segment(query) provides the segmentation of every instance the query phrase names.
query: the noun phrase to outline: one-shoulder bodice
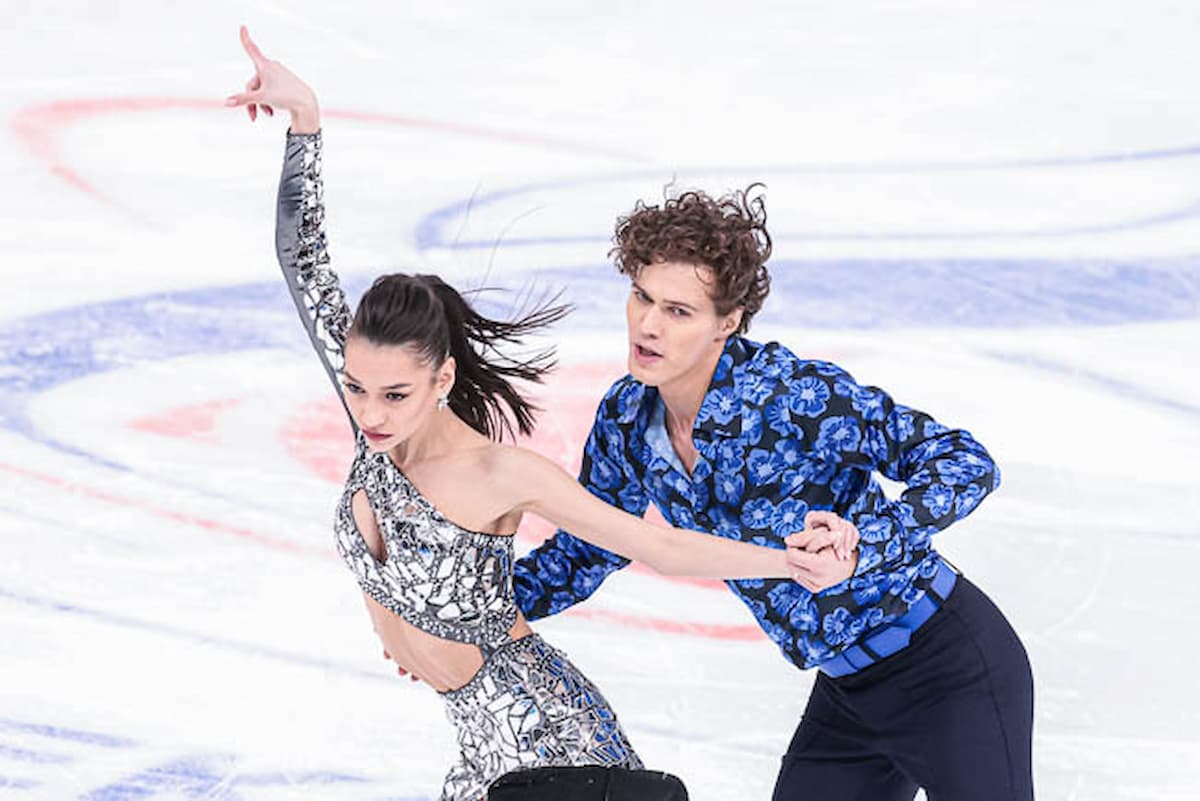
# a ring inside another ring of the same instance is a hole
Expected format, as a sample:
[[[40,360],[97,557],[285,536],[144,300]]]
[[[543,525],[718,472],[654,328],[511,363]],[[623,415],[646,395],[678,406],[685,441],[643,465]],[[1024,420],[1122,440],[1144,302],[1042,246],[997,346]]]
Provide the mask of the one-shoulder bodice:
[[[445,518],[416,488],[386,453],[372,453],[359,433],[354,462],[335,516],[336,548],[366,594],[419,629],[439,637],[478,646],[486,653],[506,643],[517,616],[512,587],[513,537],[470,531]],[[386,553],[382,563],[371,553],[353,518],[352,499],[360,491],[364,492],[374,515]]]

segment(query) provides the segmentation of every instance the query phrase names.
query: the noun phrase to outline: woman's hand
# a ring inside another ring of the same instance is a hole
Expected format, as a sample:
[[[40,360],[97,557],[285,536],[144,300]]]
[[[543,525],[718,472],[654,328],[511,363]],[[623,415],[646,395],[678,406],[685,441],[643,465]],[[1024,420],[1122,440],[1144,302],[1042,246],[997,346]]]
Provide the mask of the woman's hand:
[[[840,517],[832,512],[815,510],[808,512],[805,518],[805,529],[785,538],[785,544],[790,548],[796,548],[812,553],[819,552],[826,548],[832,548],[837,557],[844,561],[849,560],[860,540],[860,535],[853,523]]]
[[[411,673],[397,663],[396,662],[398,675],[402,677],[408,675],[412,681],[421,681],[416,675]],[[383,656],[386,660],[395,662],[388,651],[385,648],[383,652]]]
[[[815,593],[819,593],[848,579],[853,575],[857,565],[857,557],[847,560],[839,559],[830,548],[814,553],[799,548],[789,547],[786,551],[786,560],[793,580]]]
[[[240,30],[241,43],[254,65],[255,74],[246,84],[245,91],[228,97],[224,103],[229,107],[245,106],[251,121],[255,120],[259,107],[269,116],[273,116],[274,108],[286,109],[291,115],[291,132],[297,134],[316,133],[320,128],[319,110],[315,94],[310,87],[279,62],[267,59],[252,40],[246,28],[242,26]]]

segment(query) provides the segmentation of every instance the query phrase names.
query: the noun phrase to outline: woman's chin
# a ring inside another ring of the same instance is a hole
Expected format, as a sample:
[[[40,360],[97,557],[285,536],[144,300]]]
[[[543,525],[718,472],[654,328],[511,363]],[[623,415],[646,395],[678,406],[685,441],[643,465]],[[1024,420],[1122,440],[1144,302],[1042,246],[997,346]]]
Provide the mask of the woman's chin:
[[[374,453],[385,453],[391,450],[395,443],[395,437],[390,437],[380,440],[375,440],[370,437],[364,437],[368,450]]]

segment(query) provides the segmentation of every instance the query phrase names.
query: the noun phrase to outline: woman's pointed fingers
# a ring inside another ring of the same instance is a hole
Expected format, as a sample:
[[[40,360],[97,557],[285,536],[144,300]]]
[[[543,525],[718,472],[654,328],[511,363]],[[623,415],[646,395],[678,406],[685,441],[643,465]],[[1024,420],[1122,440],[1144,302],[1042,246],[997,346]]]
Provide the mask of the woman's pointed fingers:
[[[242,45],[247,54],[258,68],[267,62],[267,60],[251,37],[246,26],[242,25],[239,32]]]

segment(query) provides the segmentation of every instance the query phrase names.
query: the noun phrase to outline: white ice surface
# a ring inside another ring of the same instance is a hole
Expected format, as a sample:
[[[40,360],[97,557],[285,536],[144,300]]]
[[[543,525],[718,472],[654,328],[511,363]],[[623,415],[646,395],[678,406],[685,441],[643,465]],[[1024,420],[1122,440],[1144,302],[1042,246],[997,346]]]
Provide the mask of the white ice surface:
[[[357,287],[382,269],[435,269],[464,286],[603,274],[612,219],[671,183],[718,191],[763,180],[780,270],[828,269],[828,298],[790,296],[782,273],[755,335],[846,366],[857,377],[978,436],[1004,469],[1004,488],[936,543],[1004,608],[1031,652],[1037,687],[1034,769],[1041,799],[1200,799],[1195,575],[1200,568],[1200,149],[1200,5],[1169,0],[798,3],[224,3],[5,3],[1,31],[0,251],[4,258],[0,313],[0,526],[0,799],[421,799],[435,797],[452,750],[451,731],[432,690],[395,679],[381,658],[354,586],[332,555],[328,521],[339,483],[310,465],[338,465],[337,438],[296,443],[314,429],[336,431],[337,409],[280,292],[264,307],[213,308],[179,293],[277,281],[271,234],[283,121],[249,122],[218,104],[249,75],[235,36],[239,22],[317,88],[326,113],[326,195],[334,263]],[[682,775],[696,801],[766,798],[813,679],[791,668],[762,636],[727,641],[621,622],[668,619],[744,629],[754,621],[730,594],[627,571],[610,579],[581,615],[536,624],[602,686],[647,762]],[[570,464],[596,399],[622,368],[621,282],[597,279],[577,290],[582,312],[559,331],[564,377],[549,386],[541,449]],[[924,285],[882,271],[853,293],[844,284],[872,263],[926,263]],[[43,386],[44,376],[70,373],[65,343],[84,338],[104,365]],[[944,314],[922,314],[924,291],[952,281]],[[270,333],[270,341],[235,350],[225,328]],[[151,325],[118,326],[124,308],[152,310]],[[177,328],[207,309],[218,330]],[[202,345],[176,352],[181,330],[194,330]]]

